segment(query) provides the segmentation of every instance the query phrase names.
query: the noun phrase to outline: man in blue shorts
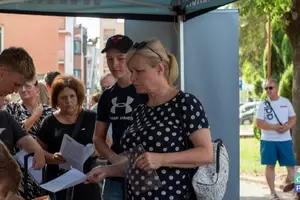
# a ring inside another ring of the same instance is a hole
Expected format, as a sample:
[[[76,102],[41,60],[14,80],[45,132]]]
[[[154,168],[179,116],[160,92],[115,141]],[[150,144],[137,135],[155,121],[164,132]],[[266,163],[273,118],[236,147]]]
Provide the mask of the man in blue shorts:
[[[274,80],[267,81],[265,89],[268,97],[266,101],[261,102],[257,114],[256,119],[257,127],[260,128],[262,133],[261,138],[261,163],[266,166],[265,173],[266,179],[270,189],[271,195],[271,200],[278,200],[280,199],[276,193],[274,185],[275,179],[275,167],[277,160],[281,166],[286,166],[290,180],[293,180],[294,174],[295,159],[293,151],[293,147],[290,129],[292,129],[296,122],[296,115],[293,108],[291,102],[287,99],[278,95],[278,83]]]

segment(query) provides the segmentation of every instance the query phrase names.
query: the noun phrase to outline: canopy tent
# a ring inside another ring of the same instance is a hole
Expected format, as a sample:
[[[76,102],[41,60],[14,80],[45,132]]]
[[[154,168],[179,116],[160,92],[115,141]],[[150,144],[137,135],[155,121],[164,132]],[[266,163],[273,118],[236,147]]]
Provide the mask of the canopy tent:
[[[121,18],[135,20],[146,20],[157,21],[178,22],[178,27],[179,33],[178,38],[179,44],[178,51],[179,55],[178,55],[180,70],[180,86],[183,91],[184,89],[184,49],[183,23],[186,21],[195,17],[213,10],[237,0],[0,0],[0,13],[34,14],[41,15],[72,16],[99,17],[102,18]]]
[[[237,0],[0,0],[0,12],[5,13],[31,14],[50,15],[73,16],[84,16],[106,18],[120,18],[138,20],[165,21],[172,21],[177,20],[177,16],[183,16],[183,22],[194,17],[205,13]]]

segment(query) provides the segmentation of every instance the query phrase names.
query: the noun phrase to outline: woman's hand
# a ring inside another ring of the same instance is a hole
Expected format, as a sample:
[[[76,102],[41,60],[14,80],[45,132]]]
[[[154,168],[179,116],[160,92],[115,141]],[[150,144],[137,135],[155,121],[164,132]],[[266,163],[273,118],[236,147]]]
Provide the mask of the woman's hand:
[[[32,115],[36,116],[38,118],[42,115],[43,111],[43,107],[44,106],[41,105],[37,106],[37,107],[33,109],[33,111]]]
[[[56,165],[61,164],[65,162],[65,160],[63,156],[60,152],[53,154],[53,159],[54,163],[52,164],[58,164]]]
[[[88,174],[88,177],[86,181],[85,180],[85,184],[92,183],[98,183],[105,179],[106,178],[108,174],[106,173],[108,172],[106,167],[95,167],[97,168],[93,168]]]
[[[147,152],[139,156],[136,160],[135,165],[142,170],[147,171],[154,170],[159,168],[163,166],[164,157],[163,154],[157,153],[151,153]]]

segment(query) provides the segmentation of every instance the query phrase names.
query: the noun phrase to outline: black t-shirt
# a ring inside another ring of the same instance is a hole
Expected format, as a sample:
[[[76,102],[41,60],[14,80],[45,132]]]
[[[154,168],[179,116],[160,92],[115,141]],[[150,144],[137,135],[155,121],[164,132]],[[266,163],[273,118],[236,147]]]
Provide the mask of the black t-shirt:
[[[119,87],[117,83],[110,88],[106,89],[100,97],[98,104],[97,117],[97,121],[100,121],[112,124],[112,132],[113,144],[111,149],[118,154],[123,152],[123,149],[121,148],[120,141],[124,133],[124,132],[131,123],[132,119],[131,113],[137,106],[145,101],[146,97],[137,93],[133,84],[125,88]]]
[[[26,131],[25,131],[11,115],[5,111],[0,111],[0,139],[6,146],[11,153],[12,154],[16,153],[14,152],[15,146],[18,140],[27,135]]]
[[[60,149],[64,134],[69,134],[72,138],[72,134],[74,127],[75,129],[75,124],[63,124],[57,120],[55,116],[51,114],[44,119],[42,123],[38,134],[38,138],[44,143],[48,146],[47,151],[52,154],[60,151]],[[82,145],[86,145],[93,142],[92,140],[93,136],[96,116],[96,112],[85,110],[82,121],[80,127],[79,132],[74,139]],[[48,165],[48,170],[49,168],[52,174],[58,172],[58,165]],[[84,169],[84,171],[88,171],[91,169]]]

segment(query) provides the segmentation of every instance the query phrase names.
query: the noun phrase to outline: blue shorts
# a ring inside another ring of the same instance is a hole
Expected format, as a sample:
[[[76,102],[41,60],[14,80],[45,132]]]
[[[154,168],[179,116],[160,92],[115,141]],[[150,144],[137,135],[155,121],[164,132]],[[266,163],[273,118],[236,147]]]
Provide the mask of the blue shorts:
[[[294,155],[293,148],[292,140],[286,141],[280,142],[282,141],[265,141],[261,140],[261,146],[260,150],[261,156],[261,164],[264,165],[276,165],[277,160],[279,162],[280,166],[295,166],[296,164]]]

